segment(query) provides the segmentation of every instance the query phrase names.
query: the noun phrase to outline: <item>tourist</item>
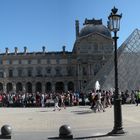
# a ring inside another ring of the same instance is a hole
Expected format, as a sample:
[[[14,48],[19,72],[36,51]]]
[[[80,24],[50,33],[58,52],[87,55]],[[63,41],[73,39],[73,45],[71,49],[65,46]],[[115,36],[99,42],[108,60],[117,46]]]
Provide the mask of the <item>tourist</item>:
[[[44,100],[45,102],[45,96],[43,92],[41,95],[41,107],[44,107],[45,105]]]
[[[60,111],[61,110],[59,106],[58,107],[59,99],[58,95],[55,94],[53,97],[54,103],[54,107],[53,111],[58,110]]]
[[[62,93],[60,96],[61,100],[61,108],[62,106],[65,110],[66,108],[65,103],[66,97],[66,93]]]
[[[135,99],[136,100],[135,96],[136,98],[136,94],[134,90],[132,90],[131,93],[131,104],[135,104],[136,103]]]
[[[105,110],[101,101],[102,96],[101,95],[101,90],[97,90],[96,92],[96,96],[95,97],[97,101],[96,102],[95,109],[95,113],[97,109],[99,112],[100,112],[102,109],[104,113],[105,111]]]
[[[136,93],[136,105],[137,107],[140,102],[140,91],[139,89]]]

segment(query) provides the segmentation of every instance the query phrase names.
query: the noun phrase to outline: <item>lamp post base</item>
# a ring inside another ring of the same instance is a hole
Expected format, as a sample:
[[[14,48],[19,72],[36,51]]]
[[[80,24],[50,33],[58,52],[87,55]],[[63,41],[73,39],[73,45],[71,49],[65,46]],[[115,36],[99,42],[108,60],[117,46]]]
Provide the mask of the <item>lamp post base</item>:
[[[111,135],[116,136],[114,135],[118,136],[116,135],[122,135],[126,133],[123,129],[124,128],[118,128],[120,129],[116,128],[118,129],[114,128],[111,132],[108,133],[108,135]]]

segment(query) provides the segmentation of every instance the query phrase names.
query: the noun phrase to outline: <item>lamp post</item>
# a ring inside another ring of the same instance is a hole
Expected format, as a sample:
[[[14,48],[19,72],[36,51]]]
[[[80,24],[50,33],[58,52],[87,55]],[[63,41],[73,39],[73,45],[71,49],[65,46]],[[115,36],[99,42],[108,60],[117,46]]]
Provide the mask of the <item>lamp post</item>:
[[[109,19],[108,24],[108,28],[109,26],[110,31],[114,32],[114,38],[113,36],[114,42],[114,48],[115,46],[114,53],[114,63],[115,79],[115,88],[114,103],[114,127],[112,131],[111,130],[110,134],[124,134],[124,131],[122,125],[122,116],[121,103],[121,99],[118,88],[118,68],[117,53],[117,41],[118,37],[117,36],[117,32],[119,31],[120,27],[120,20],[122,16],[122,14],[117,14],[118,9],[114,7],[111,11],[112,11],[108,18]]]

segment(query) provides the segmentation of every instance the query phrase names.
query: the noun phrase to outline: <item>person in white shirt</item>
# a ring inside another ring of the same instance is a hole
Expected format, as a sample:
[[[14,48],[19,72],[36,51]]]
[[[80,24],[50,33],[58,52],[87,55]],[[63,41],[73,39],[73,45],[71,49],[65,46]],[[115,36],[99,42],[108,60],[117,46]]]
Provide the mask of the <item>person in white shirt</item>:
[[[105,110],[102,104],[101,99],[102,98],[101,94],[101,90],[97,90],[96,93],[97,101],[96,102],[95,109],[95,113],[97,109],[99,111],[99,113],[102,109],[104,113],[105,111]]]
[[[54,110],[53,110],[54,112],[57,108],[59,111],[61,110],[58,104],[59,103],[59,99],[58,95],[54,95],[53,99],[54,101]]]

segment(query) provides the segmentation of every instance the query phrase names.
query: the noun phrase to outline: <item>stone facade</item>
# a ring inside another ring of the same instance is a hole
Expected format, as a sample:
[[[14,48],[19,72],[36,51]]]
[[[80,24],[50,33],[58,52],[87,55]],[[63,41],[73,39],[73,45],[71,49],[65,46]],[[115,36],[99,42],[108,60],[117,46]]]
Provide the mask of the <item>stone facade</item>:
[[[99,71],[112,56],[113,54],[113,46],[110,31],[102,24],[102,20],[96,20],[94,19],[90,20],[86,19],[84,25],[80,31],[79,28],[79,23],[80,22],[76,21],[76,39],[73,48],[72,52],[66,51],[65,45],[62,47],[62,51],[56,52],[46,52],[44,45],[42,48],[42,52],[28,52],[25,46],[23,52],[18,52],[18,48],[15,46],[15,52],[10,53],[7,47],[5,53],[0,53],[0,90],[4,92],[17,92],[21,91],[30,92],[36,92],[65,91],[70,90],[74,91],[78,90],[79,91],[83,91],[86,87],[96,75]],[[94,85],[93,86],[94,89]]]

